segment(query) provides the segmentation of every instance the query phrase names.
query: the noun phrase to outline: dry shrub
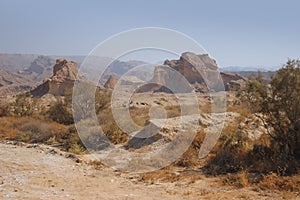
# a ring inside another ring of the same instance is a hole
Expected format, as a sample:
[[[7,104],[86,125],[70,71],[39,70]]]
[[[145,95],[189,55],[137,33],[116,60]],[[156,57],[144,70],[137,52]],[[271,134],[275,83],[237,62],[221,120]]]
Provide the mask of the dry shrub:
[[[183,170],[182,168],[178,168],[170,166],[154,171],[140,174],[140,181],[141,181],[153,184],[157,182],[175,182],[184,181],[188,183],[193,183],[204,178],[203,174],[198,171],[194,170]]]
[[[217,144],[211,153],[217,154],[211,159],[210,159],[204,169],[207,174],[214,175],[231,173],[235,173],[241,171],[246,168],[248,164],[248,160],[247,158],[250,151],[252,147],[252,143],[249,139],[244,133],[240,132],[236,123],[231,123],[226,126],[223,130],[222,134]]]
[[[223,181],[224,184],[237,187],[238,188],[244,188],[250,186],[249,175],[247,171],[244,170],[240,172],[235,174],[229,174],[228,177],[227,175]]]
[[[240,114],[240,118],[239,121],[240,121],[245,118],[250,116],[251,115],[251,111],[249,109],[245,104],[241,103],[237,104],[235,104],[227,107],[227,112],[231,112],[238,113]]]
[[[1,102],[0,103],[0,117],[3,117],[11,115],[10,114],[10,108],[9,104],[8,104]]]
[[[69,127],[46,119],[41,116],[39,118],[27,117],[4,117],[0,118],[0,139],[5,140],[14,140],[27,143],[44,143],[50,145],[61,145],[62,149],[72,153],[79,154],[84,153],[86,150],[79,137],[76,130],[75,126],[71,126]]]
[[[128,139],[129,138],[128,135],[121,130],[118,125],[115,121],[112,113],[110,109],[106,109],[99,113],[98,117],[99,123],[101,127],[103,132],[113,144],[118,144],[126,142]]]
[[[264,176],[262,181],[259,184],[260,188],[263,189],[277,190],[281,191],[298,192],[299,194],[300,190],[300,175],[288,176],[287,177],[279,176],[276,174],[275,173],[271,173],[271,174]]]
[[[272,150],[270,147],[262,145],[255,144],[252,151],[248,153],[250,154],[248,155],[249,165],[249,169],[253,172],[267,174],[272,172],[277,174],[280,175],[285,175],[283,176],[295,174],[297,173],[300,166],[299,165],[299,161],[290,158],[282,157]]]
[[[86,152],[86,149],[80,138],[78,134],[75,126],[70,126],[68,129],[67,134],[65,134],[63,138],[63,142],[65,150],[71,153],[77,154],[81,154]]]
[[[24,142],[37,143],[47,143],[49,139],[55,137],[55,141],[60,142],[62,141],[62,137],[65,133],[67,129],[66,127],[57,123],[36,118],[30,117],[3,117],[0,121],[0,134],[2,134],[2,139],[13,139]]]
[[[198,156],[201,145],[202,144],[205,137],[205,132],[204,134],[203,130],[197,133],[192,143],[189,147],[187,151],[174,163],[176,166],[185,167],[195,167],[200,165],[201,161]]]

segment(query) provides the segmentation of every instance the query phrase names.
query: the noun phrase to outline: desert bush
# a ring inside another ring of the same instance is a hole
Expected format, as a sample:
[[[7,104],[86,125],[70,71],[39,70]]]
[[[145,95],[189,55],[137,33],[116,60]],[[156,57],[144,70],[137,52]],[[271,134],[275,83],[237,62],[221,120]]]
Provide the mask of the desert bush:
[[[205,134],[203,130],[200,130],[196,135],[192,143],[187,150],[180,158],[176,160],[174,164],[177,166],[184,167],[197,167],[200,163],[201,165],[201,161],[199,158],[199,152],[202,144],[205,137]]]
[[[3,117],[0,121],[0,132],[3,136],[2,139],[10,139],[24,142],[35,143],[48,143],[49,138],[55,138],[55,142],[62,142],[62,137],[66,132],[66,127],[61,125],[54,122],[39,119],[31,117]]]
[[[37,143],[40,142],[46,142],[52,136],[53,132],[54,131],[52,126],[49,124],[37,122],[38,121],[34,120],[30,122],[27,122],[19,126],[18,129],[20,131],[19,135],[23,138],[28,139],[28,141],[22,141],[25,142]],[[18,137],[19,139],[21,138],[19,137]]]
[[[6,104],[2,102],[0,102],[0,117],[3,117],[11,115],[10,114],[10,105],[8,104]]]
[[[74,123],[73,118],[71,111],[70,112],[68,108],[62,101],[58,101],[52,105],[51,106],[47,112],[46,112],[50,119],[51,119],[56,122],[67,125]]]
[[[77,131],[75,126],[66,126],[52,121],[42,116],[38,117],[2,117],[0,121],[0,139],[10,140],[14,140],[27,143],[42,143],[50,145],[58,145],[64,150],[72,153],[79,154],[85,153],[86,149],[78,135]]]
[[[227,125],[224,129],[220,138],[217,144],[211,153],[215,153],[215,156],[210,159],[204,168],[204,169],[207,174],[214,175],[231,173],[235,173],[247,168],[248,162],[248,154],[252,147],[252,143],[249,139],[245,133],[241,132],[238,127],[238,123],[233,123]]]
[[[77,154],[81,154],[85,152],[86,150],[85,146],[82,144],[81,140],[78,136],[77,134],[72,134],[68,140],[66,140],[66,150],[71,153]]]
[[[101,127],[103,132],[107,137],[113,144],[118,144],[126,142],[128,140],[129,136],[121,130],[116,122],[115,122],[114,118],[110,109],[107,109],[99,113],[98,117],[99,123]]]
[[[261,74],[248,80],[246,87],[244,91],[245,101],[251,109],[263,122],[267,130],[270,137],[270,149],[271,153],[270,158],[273,165],[277,168],[276,172],[283,175],[296,172],[297,165],[295,164],[295,160],[299,162],[300,158],[300,61],[294,60],[289,60],[283,68],[277,71],[275,75],[271,79],[270,84],[266,84],[263,79]]]
[[[241,172],[234,174],[228,174],[223,181],[224,184],[234,186],[238,188],[243,188],[247,187],[251,185],[248,172],[244,170],[241,171]]]
[[[296,175],[291,177],[287,177],[279,176],[276,174],[274,172],[263,177],[263,178],[258,184],[261,189],[278,190],[287,192],[287,191],[291,192],[295,192],[299,193],[300,191],[300,176],[298,175]]]
[[[33,101],[32,103],[33,99],[31,99],[29,94],[27,93],[23,93],[18,95],[17,96],[15,100],[12,104],[13,112],[16,116],[29,116],[33,114],[33,109],[34,111],[33,104],[34,104]]]

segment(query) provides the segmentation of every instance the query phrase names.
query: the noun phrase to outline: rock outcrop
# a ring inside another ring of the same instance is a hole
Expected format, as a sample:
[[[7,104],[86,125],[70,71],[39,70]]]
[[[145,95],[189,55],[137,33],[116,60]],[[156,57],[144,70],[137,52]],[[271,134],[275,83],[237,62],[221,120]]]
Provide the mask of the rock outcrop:
[[[156,66],[153,77],[151,81],[152,83],[141,87],[137,92],[145,92],[149,91],[156,92],[170,92],[170,88],[164,86],[169,85],[174,85],[180,81],[178,77],[175,81],[173,76],[177,74],[171,71],[177,71],[180,75],[184,77],[193,88],[196,92],[202,92],[215,91],[222,90],[222,83],[224,83],[225,90],[235,90],[243,85],[245,78],[239,75],[218,72],[218,65],[214,59],[210,58],[208,54],[197,55],[193,53],[189,52],[184,52],[181,56],[179,60],[165,60],[164,65]],[[167,68],[171,68],[170,70]]]
[[[64,58],[56,59],[56,63],[53,68],[53,75],[46,81],[30,92],[33,96],[42,96],[46,94],[51,94],[55,96],[62,96],[66,93],[65,92],[73,88],[74,83],[78,75],[78,78],[84,76],[80,73],[79,75],[79,70],[77,65],[76,63],[72,61],[68,61]]]
[[[221,72],[221,76],[224,83],[225,89],[227,91],[234,91],[239,89],[240,88],[245,86],[246,78],[238,74],[227,73]]]
[[[110,89],[114,89],[118,81],[115,77],[114,75],[110,75],[108,79],[104,85],[105,88]]]

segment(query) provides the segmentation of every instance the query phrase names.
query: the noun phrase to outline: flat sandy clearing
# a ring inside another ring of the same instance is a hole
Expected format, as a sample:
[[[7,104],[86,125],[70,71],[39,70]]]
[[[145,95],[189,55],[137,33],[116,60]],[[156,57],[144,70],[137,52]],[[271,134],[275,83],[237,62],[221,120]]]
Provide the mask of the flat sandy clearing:
[[[236,189],[223,186],[218,188],[216,178],[207,178],[203,175],[200,179],[193,183],[182,182],[166,183],[146,183],[140,180],[137,174],[120,173],[108,168],[97,170],[94,166],[83,163],[76,163],[73,159],[67,158],[65,153],[48,148],[45,145],[44,148],[28,146],[19,146],[4,144],[0,144],[0,199],[102,199],[194,199],[284,199],[284,195],[265,191],[255,191],[251,188],[241,189]]]

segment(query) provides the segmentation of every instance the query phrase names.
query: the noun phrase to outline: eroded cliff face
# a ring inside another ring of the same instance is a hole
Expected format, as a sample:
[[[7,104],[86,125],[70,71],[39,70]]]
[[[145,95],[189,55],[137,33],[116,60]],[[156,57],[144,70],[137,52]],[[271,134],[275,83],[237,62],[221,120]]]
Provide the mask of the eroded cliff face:
[[[218,91],[223,89],[228,90],[233,90],[242,87],[243,83],[245,80],[242,76],[233,74],[223,73],[219,73],[218,69],[218,65],[214,59],[210,58],[208,54],[197,55],[191,52],[186,52],[181,55],[180,60],[166,60],[163,65],[156,66],[154,71],[154,75],[151,81],[158,84],[149,84],[140,88],[137,92],[145,92],[149,91],[156,92],[166,92],[171,91],[163,86],[178,84],[178,81],[182,83],[185,81],[179,79],[181,78],[176,77],[176,72],[190,84],[193,89],[198,92]]]
[[[84,76],[80,73],[79,75],[79,70],[77,65],[76,63],[72,61],[68,61],[64,58],[56,59],[56,63],[53,68],[53,75],[47,80],[36,88],[31,91],[32,96],[42,96],[46,94],[51,94],[55,96],[63,96],[66,92],[67,91],[72,89],[78,74],[80,78],[81,77]]]

